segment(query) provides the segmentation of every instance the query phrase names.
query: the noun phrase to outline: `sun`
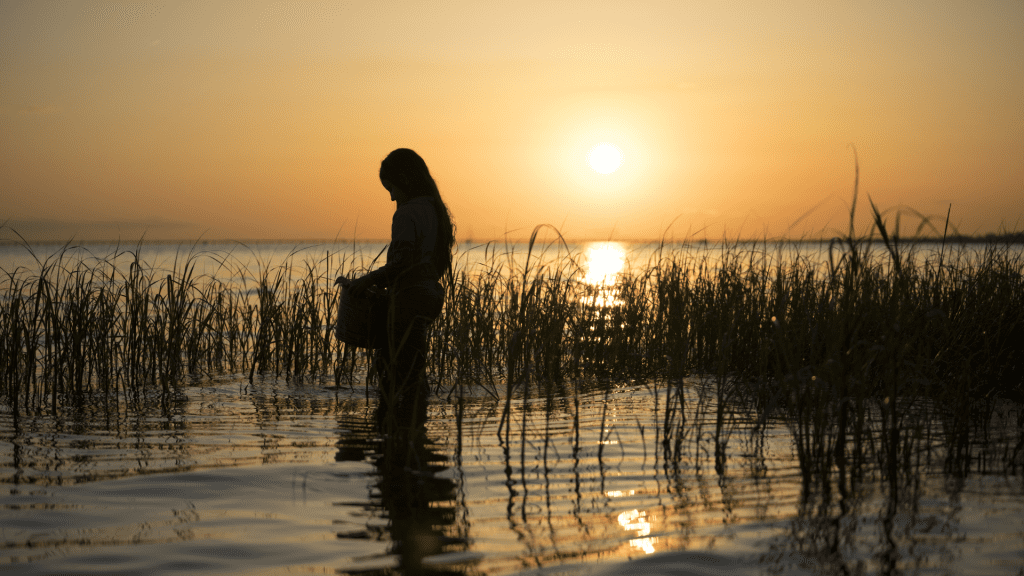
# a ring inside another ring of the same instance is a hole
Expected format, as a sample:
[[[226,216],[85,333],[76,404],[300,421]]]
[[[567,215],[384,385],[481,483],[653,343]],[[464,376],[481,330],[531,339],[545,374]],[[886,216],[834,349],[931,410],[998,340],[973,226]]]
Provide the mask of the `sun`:
[[[622,154],[618,147],[610,143],[605,142],[596,145],[588,152],[588,161],[591,167],[596,171],[602,174],[609,174],[615,171],[621,166],[622,160]]]

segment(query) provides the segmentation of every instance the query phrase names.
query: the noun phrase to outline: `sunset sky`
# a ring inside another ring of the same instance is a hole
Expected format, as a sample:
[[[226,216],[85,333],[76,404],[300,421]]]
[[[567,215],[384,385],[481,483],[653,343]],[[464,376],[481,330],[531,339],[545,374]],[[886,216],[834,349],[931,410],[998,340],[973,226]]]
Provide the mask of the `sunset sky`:
[[[1024,230],[1024,0],[980,1],[639,2],[473,1],[419,2],[210,1],[184,2],[56,2],[0,0],[0,222],[42,235],[97,232],[211,238],[387,238],[393,206],[377,178],[379,162],[392,148],[411,147],[425,158],[456,219],[460,240],[526,236],[537,223],[554,224],[570,238],[631,239],[702,237],[827,237],[846,226],[854,179],[854,145],[860,162],[860,192],[893,215],[902,208],[906,232],[917,226],[912,210],[934,218],[940,228],[950,205],[952,223],[966,234]],[[590,148],[606,141],[622,151],[622,167],[603,175],[586,163]]]

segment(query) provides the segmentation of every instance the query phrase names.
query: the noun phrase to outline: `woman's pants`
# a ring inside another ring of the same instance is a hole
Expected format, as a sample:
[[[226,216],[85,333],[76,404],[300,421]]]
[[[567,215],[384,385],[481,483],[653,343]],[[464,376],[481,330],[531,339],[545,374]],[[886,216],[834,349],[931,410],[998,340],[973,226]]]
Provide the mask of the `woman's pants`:
[[[375,357],[376,370],[380,381],[380,395],[382,404],[388,405],[419,400],[425,402],[428,385],[425,378],[425,367],[428,350],[427,336],[430,324],[439,314],[443,302],[432,294],[420,291],[406,290],[393,297],[389,297],[380,304],[371,309],[371,345],[376,348]]]

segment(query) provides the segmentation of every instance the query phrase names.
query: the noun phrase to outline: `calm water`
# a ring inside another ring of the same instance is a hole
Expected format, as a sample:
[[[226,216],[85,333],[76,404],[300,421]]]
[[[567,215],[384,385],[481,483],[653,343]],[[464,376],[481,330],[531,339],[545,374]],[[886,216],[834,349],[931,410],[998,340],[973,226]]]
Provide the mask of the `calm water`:
[[[375,424],[375,401],[362,385],[336,387],[324,382],[289,382],[230,374],[181,383],[172,397],[145,399],[131,405],[83,405],[54,418],[45,415],[16,419],[8,407],[0,406],[0,542],[0,571],[22,574],[369,574],[406,573],[495,575],[526,571],[555,574],[633,573],[656,574],[1024,574],[1024,473],[1002,463],[1020,461],[1019,405],[1000,406],[974,449],[970,474],[950,472],[941,420],[926,425],[898,484],[886,485],[867,462],[864,482],[845,495],[823,493],[802,475],[791,426],[783,421],[762,421],[739,404],[719,407],[707,381],[685,381],[682,411],[671,414],[670,438],[665,438],[667,386],[659,381],[608,382],[544,391],[518,391],[509,403],[482,390],[437,388],[422,433],[382,435]],[[654,248],[619,249],[603,244],[579,248],[582,271],[599,284],[625,262],[649,258]],[[274,266],[296,249],[290,245],[245,247],[245,266]],[[179,246],[144,246],[147,261],[171,268]],[[21,248],[2,248],[2,268],[32,265]],[[351,246],[312,246],[300,252],[315,260],[345,253]],[[357,256],[367,264],[383,246],[363,246]],[[239,246],[202,246],[216,255]],[[89,246],[93,254],[109,254],[109,247]],[[467,260],[486,258],[470,249]]]
[[[286,260],[300,267],[308,261],[321,267],[330,262],[332,269],[344,265],[345,269],[368,267],[385,262],[385,243],[324,243],[316,244],[219,242],[190,244],[156,243],[143,245],[90,243],[69,245],[45,244],[32,246],[31,251],[18,244],[0,244],[0,268],[7,272],[22,268],[38,270],[38,261],[55,261],[62,252],[65,262],[111,260],[127,265],[135,252],[144,261],[155,268],[169,271],[191,259],[196,265],[197,275],[206,274],[224,278],[241,270],[253,279],[262,270],[272,270]],[[646,265],[656,260],[659,250],[696,254],[714,259],[723,249],[733,254],[751,255],[771,261],[799,256],[817,262],[827,262],[829,243],[761,243],[666,245],[644,243],[598,242],[565,245],[557,241],[538,241],[531,252],[527,243],[464,243],[459,245],[456,266],[471,271],[496,260],[515,262],[515,267],[521,269],[529,251],[531,267],[542,263],[563,265],[567,254],[572,255],[576,266],[569,268],[591,282],[609,281],[622,270]],[[920,258],[933,255],[943,247],[938,243],[918,243],[910,252]],[[979,243],[958,247],[968,257],[978,255],[986,247]],[[879,241],[871,246],[876,254],[884,256],[885,248]],[[957,248],[948,246],[943,249],[948,254],[957,252]],[[1016,245],[1011,248],[1018,252],[1024,249],[1024,245]],[[842,248],[838,246],[834,248],[837,259]]]
[[[901,493],[898,511],[887,520],[888,497],[871,484],[847,503],[848,510],[820,509],[821,500],[806,500],[789,428],[778,422],[757,429],[753,416],[728,410],[724,430],[715,438],[715,404],[696,380],[687,385],[685,436],[666,448],[659,435],[664,416],[664,387],[651,382],[511,402],[510,425],[499,431],[505,403],[486,397],[434,398],[424,434],[395,456],[375,429],[365,390],[260,380],[245,388],[242,377],[183,387],[173,404],[142,406],[110,415],[94,406],[59,420],[43,417],[15,422],[9,413],[0,415],[3,478],[2,568],[22,574],[319,573],[385,571],[402,561],[394,541],[413,532],[422,549],[412,556],[430,573],[496,574],[567,565],[580,574],[623,560],[653,556],[675,569],[700,564],[691,557],[658,553],[708,551],[740,573],[815,573],[814,566],[878,572],[886,555],[895,551],[902,574],[1018,574],[1024,562],[1024,486],[1019,475],[977,474],[955,481],[943,473],[941,459],[918,465],[919,487]],[[823,557],[820,547],[837,538],[836,551]]]

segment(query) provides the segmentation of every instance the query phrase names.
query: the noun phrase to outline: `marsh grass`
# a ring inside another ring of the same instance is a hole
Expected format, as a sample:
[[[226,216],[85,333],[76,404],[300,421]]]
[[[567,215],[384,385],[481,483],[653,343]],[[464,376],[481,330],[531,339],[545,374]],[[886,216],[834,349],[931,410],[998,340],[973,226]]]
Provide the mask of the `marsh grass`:
[[[825,259],[806,252],[807,244],[660,244],[645,262],[631,262],[612,287],[584,282],[580,256],[555,233],[553,241],[541,241],[542,226],[535,230],[525,255],[497,242],[481,247],[483,259],[457,258],[444,311],[431,328],[430,377],[441,398],[475,387],[499,399],[536,393],[569,397],[579,383],[639,380],[661,387],[663,426],[658,435],[668,450],[685,435],[683,380],[698,375],[711,385],[719,415],[715,436],[724,437],[722,411],[731,402],[751,406],[763,421],[780,417],[790,420],[808,480],[839,473],[845,490],[865,458],[883,459],[892,476],[908,455],[922,410],[946,423],[945,436],[963,451],[950,466],[971,466],[970,433],[1000,403],[1024,398],[1024,257],[1019,246],[991,244],[981,249],[943,242],[938,252],[918,253],[872,204],[873,227],[866,235],[853,233],[854,196],[850,233],[829,243]],[[137,401],[144,397],[170,397],[183,379],[230,372],[251,380],[260,374],[360,386],[369,371],[367,353],[334,341],[335,277],[360,274],[372,265],[344,251],[294,252],[282,263],[266,263],[244,245],[230,253],[206,253],[194,247],[160,270],[145,263],[143,244],[98,256],[70,244],[32,267],[4,271],[0,283],[0,401],[14,413],[60,412],[66,406]],[[1020,467],[1024,439],[1007,457]]]
[[[731,457],[750,467],[751,478],[766,473],[765,431],[783,422],[791,432],[803,488],[788,544],[827,573],[864,573],[857,537],[864,504],[880,489],[885,506],[878,513],[877,556],[870,562],[881,573],[899,573],[901,550],[914,548],[917,537],[896,519],[918,517],[923,473],[939,463],[955,493],[970,473],[1024,474],[1024,250],[1019,244],[968,245],[943,239],[934,251],[901,239],[899,218],[893,224],[871,203],[872,228],[864,234],[854,232],[855,193],[849,233],[824,245],[772,243],[660,244],[629,264],[611,287],[585,282],[582,258],[555,233],[545,242],[538,227],[524,252],[496,242],[476,248],[479,258],[457,257],[444,310],[431,329],[428,367],[436,401],[451,401],[461,411],[472,394],[493,396],[508,485],[525,484],[532,446],[526,430],[542,422],[545,431],[541,451],[546,479],[552,413],[562,411],[572,419],[571,450],[577,465],[582,447],[580,395],[597,393],[606,398],[599,422],[597,456],[603,492],[605,445],[617,435],[612,393],[620,382],[649,386],[657,426],[650,434],[656,464],[673,483],[686,476],[684,467],[714,469],[728,509]],[[334,340],[335,277],[357,275],[374,266],[351,251],[330,247],[294,252],[283,262],[267,262],[244,245],[229,253],[208,253],[193,247],[164,268],[148,265],[142,245],[99,255],[69,244],[32,267],[1,271],[0,294],[0,407],[15,416],[48,412],[57,417],[135,406],[176,405],[181,383],[227,373],[243,382],[260,376],[360,387],[372,372],[367,353]],[[737,436],[738,415],[756,422],[749,434]],[[531,398],[543,401],[544,415],[511,407],[531,405]],[[671,483],[667,490],[687,500],[689,488]]]
[[[45,259],[35,258],[37,267],[2,271],[0,325],[4,335],[0,365],[3,403],[15,413],[45,409],[57,414],[66,403],[134,401],[144,396],[168,396],[183,378],[223,373],[255,374],[264,373],[293,378],[351,375],[361,359],[354,351],[340,351],[327,328],[337,295],[329,288],[334,277],[361,269],[351,258],[327,253],[320,259],[291,257],[284,264],[271,266],[257,258],[244,259],[233,254],[210,254],[193,249],[176,257],[168,269],[151,267],[143,260],[141,244],[133,249],[115,248],[110,254],[96,256],[84,248],[67,245]]]

